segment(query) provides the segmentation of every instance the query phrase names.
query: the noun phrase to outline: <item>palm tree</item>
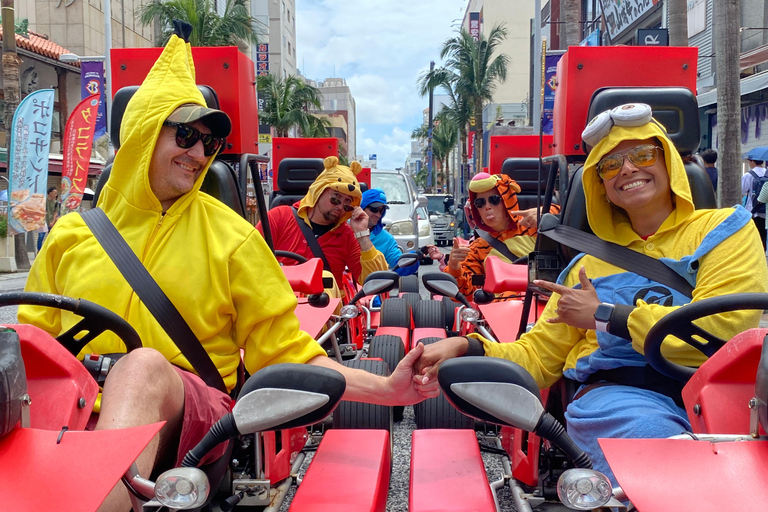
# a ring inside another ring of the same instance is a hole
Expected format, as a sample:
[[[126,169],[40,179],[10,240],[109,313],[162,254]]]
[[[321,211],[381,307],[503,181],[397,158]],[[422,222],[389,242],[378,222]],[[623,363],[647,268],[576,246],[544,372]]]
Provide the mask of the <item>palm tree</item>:
[[[446,41],[440,51],[441,58],[448,58],[444,66],[453,71],[458,77],[455,83],[455,90],[458,95],[466,100],[474,116],[475,136],[475,170],[482,168],[482,144],[483,136],[482,113],[484,103],[491,100],[496,86],[506,80],[509,58],[504,54],[494,55],[502,41],[507,37],[507,29],[502,25],[494,25],[486,40],[482,33],[476,41],[467,31],[461,30],[457,36]]]
[[[468,101],[466,97],[459,94],[456,88],[459,76],[450,69],[442,67],[423,73],[418,82],[419,92],[423,97],[438,88],[442,88],[450,98],[450,103],[443,106],[441,113],[458,131],[457,137],[461,142],[461,173],[464,174],[464,170],[468,168],[467,129],[473,114]]]
[[[433,156],[439,162],[443,177],[443,181],[445,185],[445,192],[450,193],[451,176],[449,160],[450,153],[456,145],[458,140],[458,131],[455,125],[452,124],[443,110],[440,113],[433,132]]]
[[[566,48],[570,46],[578,46],[581,40],[581,35],[582,31],[580,22],[581,12],[581,1],[577,0],[564,0],[561,6],[561,10],[565,24],[565,40]]]
[[[213,0],[154,0],[138,8],[139,22],[145,26],[149,26],[156,22],[162,30],[156,42],[156,46],[164,46],[173,34],[173,20],[181,20],[193,25],[193,30],[189,40],[192,46],[243,46],[249,43],[258,44],[258,34],[254,28],[256,20],[250,16],[248,9],[249,0],[227,0],[223,15],[217,14]]]
[[[284,79],[278,76],[268,75],[257,77],[258,94],[265,100],[264,108],[260,114],[262,123],[272,126],[277,137],[287,137],[290,129],[296,127],[304,134],[311,133],[317,133],[317,129],[324,122],[309,112],[309,108],[322,109],[321,95],[318,89],[307,84],[298,77],[291,75]],[[330,126],[326,118],[324,127]],[[323,135],[327,137],[327,129]]]
[[[670,46],[688,46],[687,6],[686,0],[669,0],[667,8],[669,19],[669,42]]]

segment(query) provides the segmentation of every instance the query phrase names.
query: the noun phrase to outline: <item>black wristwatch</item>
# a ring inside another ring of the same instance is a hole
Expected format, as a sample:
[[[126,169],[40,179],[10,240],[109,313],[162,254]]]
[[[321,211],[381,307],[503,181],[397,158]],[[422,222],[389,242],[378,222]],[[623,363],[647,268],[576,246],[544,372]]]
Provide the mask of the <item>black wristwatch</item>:
[[[609,303],[602,303],[598,306],[594,316],[596,327],[596,331],[601,332],[608,332],[610,320],[614,309],[614,305]]]

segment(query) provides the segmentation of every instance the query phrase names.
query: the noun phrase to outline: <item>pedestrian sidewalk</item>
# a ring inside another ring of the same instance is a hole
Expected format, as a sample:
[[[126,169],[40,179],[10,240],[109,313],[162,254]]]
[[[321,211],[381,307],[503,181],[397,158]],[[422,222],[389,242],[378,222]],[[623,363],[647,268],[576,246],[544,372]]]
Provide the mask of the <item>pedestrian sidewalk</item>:
[[[0,273],[0,293],[4,292],[21,291],[24,289],[29,272],[28,270],[27,270],[10,273]],[[35,253],[29,253],[29,259],[30,265],[34,262]]]

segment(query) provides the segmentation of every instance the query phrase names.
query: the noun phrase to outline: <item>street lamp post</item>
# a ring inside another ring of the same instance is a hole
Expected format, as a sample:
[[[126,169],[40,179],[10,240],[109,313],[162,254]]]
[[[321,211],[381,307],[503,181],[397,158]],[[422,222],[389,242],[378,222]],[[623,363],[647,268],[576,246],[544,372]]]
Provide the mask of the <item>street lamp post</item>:
[[[111,131],[110,121],[111,117],[111,96],[110,91],[109,78],[106,74],[107,69],[105,65],[104,88],[103,92],[104,96],[104,102],[106,121],[106,130],[109,135]],[[108,64],[107,56],[77,56],[79,55],[69,53],[70,54],[62,54],[59,58],[59,60],[66,63],[85,62],[102,62]],[[81,77],[82,75],[82,68],[81,70]]]

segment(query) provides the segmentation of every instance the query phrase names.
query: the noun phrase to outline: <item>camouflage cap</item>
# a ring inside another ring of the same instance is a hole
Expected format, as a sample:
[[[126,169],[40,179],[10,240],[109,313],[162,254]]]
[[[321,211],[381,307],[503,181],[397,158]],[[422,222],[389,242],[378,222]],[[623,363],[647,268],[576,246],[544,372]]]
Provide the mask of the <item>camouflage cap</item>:
[[[196,104],[185,104],[176,109],[166,120],[178,123],[191,124],[197,121],[203,122],[211,131],[215,137],[226,138],[231,132],[231,121],[227,114],[223,111],[209,108]]]

